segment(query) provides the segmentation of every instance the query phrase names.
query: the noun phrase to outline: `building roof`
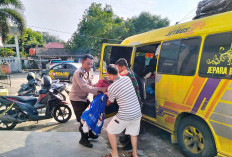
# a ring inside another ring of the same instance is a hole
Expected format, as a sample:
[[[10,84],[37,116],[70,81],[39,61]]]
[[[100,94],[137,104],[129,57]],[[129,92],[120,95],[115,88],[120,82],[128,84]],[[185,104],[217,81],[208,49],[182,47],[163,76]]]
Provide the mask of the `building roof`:
[[[51,48],[55,48],[59,49],[59,48],[63,49],[64,48],[64,44],[57,42],[50,42],[44,46],[46,47],[44,48],[50,49]]]
[[[44,56],[51,57],[61,57],[74,56],[78,56],[74,53],[69,51],[67,51],[63,48],[48,48],[50,49],[42,48],[37,48],[36,50],[36,54],[37,56],[41,56],[46,57]]]

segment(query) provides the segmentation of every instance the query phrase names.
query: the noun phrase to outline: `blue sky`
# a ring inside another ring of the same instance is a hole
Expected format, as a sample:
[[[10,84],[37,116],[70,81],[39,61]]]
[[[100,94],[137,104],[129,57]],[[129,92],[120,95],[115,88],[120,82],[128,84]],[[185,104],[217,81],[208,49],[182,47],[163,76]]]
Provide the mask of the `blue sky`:
[[[28,27],[35,26],[31,29],[41,31],[46,31],[54,35],[58,36],[65,41],[71,38],[72,33],[77,29],[78,24],[81,19],[84,12],[93,2],[100,3],[104,5],[107,4],[111,5],[115,14],[125,19],[130,18],[134,16],[138,16],[142,11],[147,11],[154,15],[159,15],[164,18],[167,17],[171,21],[171,25],[173,25],[178,21],[184,22],[190,20],[195,14],[196,9],[197,5],[200,0],[21,0],[24,5],[25,10],[24,14]],[[46,29],[52,29],[47,31]],[[59,32],[51,31],[55,30]],[[47,28],[43,30],[42,28]]]

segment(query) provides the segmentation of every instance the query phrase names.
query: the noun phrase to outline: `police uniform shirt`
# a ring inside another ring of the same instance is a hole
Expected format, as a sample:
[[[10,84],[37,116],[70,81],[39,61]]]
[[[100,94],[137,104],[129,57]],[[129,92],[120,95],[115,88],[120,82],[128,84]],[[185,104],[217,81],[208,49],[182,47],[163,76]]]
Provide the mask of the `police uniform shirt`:
[[[92,81],[91,81],[93,77],[92,78],[92,74],[90,77],[90,73],[85,71],[82,67],[81,67],[74,72],[73,79],[72,87],[69,96],[70,96],[70,100],[75,101],[80,101],[87,102],[87,98],[89,93],[96,95],[98,91],[98,88],[92,86]]]

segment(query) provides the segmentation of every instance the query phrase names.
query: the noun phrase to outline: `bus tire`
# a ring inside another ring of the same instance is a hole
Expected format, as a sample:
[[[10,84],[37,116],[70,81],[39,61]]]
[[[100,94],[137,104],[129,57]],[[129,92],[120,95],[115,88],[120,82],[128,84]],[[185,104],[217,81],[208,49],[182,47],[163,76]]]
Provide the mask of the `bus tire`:
[[[180,123],[177,129],[177,135],[178,143],[180,147],[186,156],[191,157],[212,157],[216,156],[216,148],[214,139],[212,134],[210,130],[206,124],[199,118],[193,117],[194,116],[190,116],[185,118],[180,122]]]

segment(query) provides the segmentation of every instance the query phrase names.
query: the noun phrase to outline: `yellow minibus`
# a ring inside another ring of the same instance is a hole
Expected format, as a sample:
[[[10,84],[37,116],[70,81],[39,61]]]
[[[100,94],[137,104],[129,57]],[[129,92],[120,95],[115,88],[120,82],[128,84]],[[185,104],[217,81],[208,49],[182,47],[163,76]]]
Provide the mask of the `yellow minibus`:
[[[232,60],[232,12],[228,12],[219,14],[168,27],[155,30],[129,37],[120,44],[103,44],[100,65],[100,78],[106,77],[106,66],[115,62],[120,58],[125,58],[130,63],[130,67],[134,72],[139,83],[141,95],[143,102],[142,112],[143,114],[143,120],[153,124],[158,127],[171,133],[171,138],[173,143],[178,143],[185,155],[195,157],[202,156],[207,157],[216,156],[232,156]]]

